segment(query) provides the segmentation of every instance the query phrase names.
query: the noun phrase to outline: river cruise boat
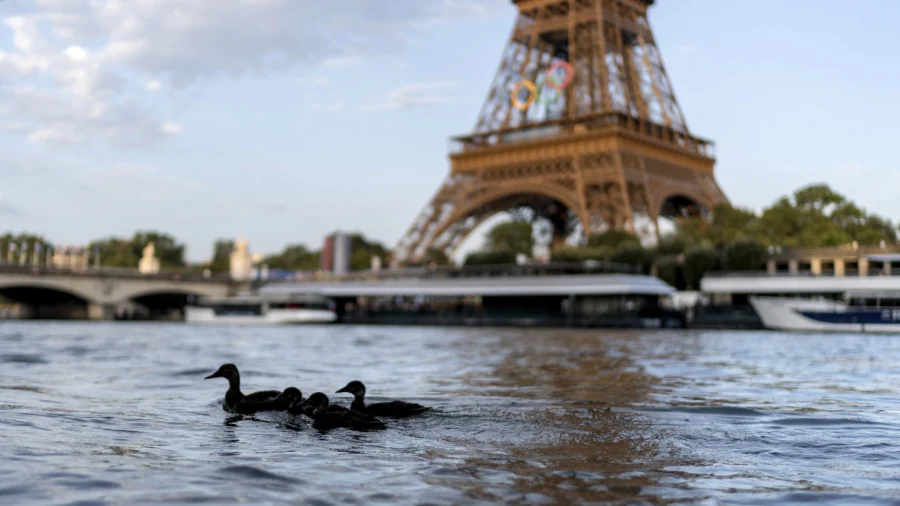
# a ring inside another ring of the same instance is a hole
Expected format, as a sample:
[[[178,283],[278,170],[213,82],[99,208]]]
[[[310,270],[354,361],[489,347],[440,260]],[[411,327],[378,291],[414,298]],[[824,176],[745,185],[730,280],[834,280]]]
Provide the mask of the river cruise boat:
[[[759,274],[707,276],[701,284],[704,295],[713,299],[725,297],[731,306],[738,307],[746,303],[753,309],[766,329],[797,331],[870,332],[900,333],[900,276],[873,275],[867,276],[838,276],[802,274]]]
[[[215,324],[279,325],[288,324],[312,324],[333,323],[337,318],[333,302],[325,297],[309,294],[268,294],[264,295],[245,295],[223,298],[202,298],[186,307],[185,317],[186,323]]]
[[[847,292],[841,300],[831,300],[823,297],[812,299],[776,297],[751,297],[750,301],[766,328],[782,330],[813,331],[900,333],[900,292]]]

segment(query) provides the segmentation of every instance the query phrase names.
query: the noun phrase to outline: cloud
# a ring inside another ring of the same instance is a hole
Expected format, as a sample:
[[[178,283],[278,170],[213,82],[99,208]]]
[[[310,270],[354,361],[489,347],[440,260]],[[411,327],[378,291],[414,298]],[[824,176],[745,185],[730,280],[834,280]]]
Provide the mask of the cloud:
[[[385,95],[381,100],[376,103],[361,107],[365,111],[387,111],[401,109],[411,109],[425,106],[452,103],[452,99],[436,93],[437,90],[449,88],[456,86],[456,82],[446,81],[437,81],[437,82],[413,84],[396,88]]]
[[[182,127],[177,124],[169,122],[164,122],[160,127],[163,132],[167,134],[174,135],[178,134],[182,132]]]
[[[200,82],[286,72],[289,68],[348,65],[384,53],[401,53],[408,37],[427,24],[491,13],[503,0],[490,0],[488,6],[477,0],[331,0],[326,2],[289,0],[240,0],[225,2],[214,0],[33,0],[28,9],[17,9],[1,20],[0,35],[12,39],[12,49],[0,53],[0,129],[38,143],[87,141],[98,138],[118,146],[149,145],[172,134],[161,112],[176,93]],[[172,94],[146,93],[171,88]]]

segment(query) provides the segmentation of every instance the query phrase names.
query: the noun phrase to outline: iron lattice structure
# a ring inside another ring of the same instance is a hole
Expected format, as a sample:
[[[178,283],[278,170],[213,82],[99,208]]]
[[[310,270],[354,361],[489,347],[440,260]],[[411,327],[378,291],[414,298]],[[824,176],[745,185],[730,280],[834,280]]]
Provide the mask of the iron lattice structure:
[[[394,265],[420,263],[430,247],[451,255],[471,231],[497,212],[525,208],[533,210],[532,215],[549,218],[557,241],[578,227],[587,236],[611,229],[635,232],[635,215],[647,216],[659,234],[658,218],[701,214],[727,199],[714,179],[713,143],[691,135],[667,75],[646,14],[654,0],[513,0],[519,13],[497,73],[472,134],[455,138],[450,152],[451,172],[415,221],[394,251]],[[572,79],[565,88],[547,72],[568,64]]]

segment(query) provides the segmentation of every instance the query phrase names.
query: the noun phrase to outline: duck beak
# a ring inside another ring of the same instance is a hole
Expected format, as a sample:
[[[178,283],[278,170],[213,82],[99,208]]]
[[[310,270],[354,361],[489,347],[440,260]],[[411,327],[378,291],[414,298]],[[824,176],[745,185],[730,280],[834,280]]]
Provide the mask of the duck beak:
[[[205,379],[209,379],[214,378],[221,377],[220,373],[221,372],[217,371],[212,374],[204,378]]]
[[[346,386],[341,389],[336,391],[335,393],[350,393],[347,386]]]

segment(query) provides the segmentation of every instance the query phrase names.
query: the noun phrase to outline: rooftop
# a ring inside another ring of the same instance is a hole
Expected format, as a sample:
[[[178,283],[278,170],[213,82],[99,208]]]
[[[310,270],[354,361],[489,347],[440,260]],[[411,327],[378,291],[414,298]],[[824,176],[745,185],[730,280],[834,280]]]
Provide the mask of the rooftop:
[[[642,275],[614,274],[592,275],[540,276],[515,276],[492,278],[402,279],[374,281],[362,281],[331,283],[327,282],[305,282],[270,285],[260,289],[261,295],[292,294],[315,294],[332,297],[379,296],[529,296],[554,295],[614,295],[618,294],[663,295],[674,293],[674,288],[655,277]]]

